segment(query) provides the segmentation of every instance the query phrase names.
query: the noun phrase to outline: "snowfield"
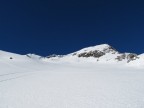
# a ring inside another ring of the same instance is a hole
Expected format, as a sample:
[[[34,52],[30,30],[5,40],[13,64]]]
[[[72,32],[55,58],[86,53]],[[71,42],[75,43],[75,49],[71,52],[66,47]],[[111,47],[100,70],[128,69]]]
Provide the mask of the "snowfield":
[[[108,63],[98,62],[89,61],[93,58],[88,58],[89,63],[83,58],[79,59],[73,58],[69,55],[66,57],[59,60],[55,58],[54,60],[43,58],[38,60],[39,56],[33,55],[20,55],[1,51],[0,54],[0,108],[144,108],[144,67],[139,68],[140,65],[133,66],[135,61],[130,62],[130,65],[125,65],[124,61],[119,63],[113,63],[106,62]],[[143,62],[141,58],[140,62]],[[83,61],[80,59],[84,59]],[[12,59],[9,58],[12,57]]]

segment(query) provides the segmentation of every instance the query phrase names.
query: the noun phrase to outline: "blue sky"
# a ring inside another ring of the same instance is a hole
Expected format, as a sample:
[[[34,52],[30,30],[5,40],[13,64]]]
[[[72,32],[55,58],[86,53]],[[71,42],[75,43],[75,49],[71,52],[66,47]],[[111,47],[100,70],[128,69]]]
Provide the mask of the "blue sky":
[[[105,43],[109,44],[117,49],[122,52],[134,52],[139,54],[144,52],[144,44],[143,46],[144,40],[144,1],[123,0],[119,1],[119,0],[62,0],[23,0],[25,1],[19,0],[5,0],[0,2],[0,49],[3,50],[23,54],[30,53],[34,53],[45,56],[53,53],[60,54],[66,54],[80,49],[84,47],[92,46]]]

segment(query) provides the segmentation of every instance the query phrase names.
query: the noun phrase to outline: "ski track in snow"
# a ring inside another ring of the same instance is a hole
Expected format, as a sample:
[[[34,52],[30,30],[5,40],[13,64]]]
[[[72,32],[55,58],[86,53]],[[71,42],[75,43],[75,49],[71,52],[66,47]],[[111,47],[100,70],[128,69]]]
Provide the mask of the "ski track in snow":
[[[0,77],[0,83],[3,82],[16,79],[19,78],[25,77],[35,72],[15,72],[15,73],[1,74]]]

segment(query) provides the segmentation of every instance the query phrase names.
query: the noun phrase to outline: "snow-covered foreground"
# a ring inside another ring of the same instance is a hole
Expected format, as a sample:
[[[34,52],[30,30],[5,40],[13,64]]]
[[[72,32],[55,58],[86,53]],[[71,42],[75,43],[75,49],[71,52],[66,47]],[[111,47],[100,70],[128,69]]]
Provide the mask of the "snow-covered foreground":
[[[96,46],[90,47],[65,55],[51,55],[47,57],[38,56],[33,54],[23,55],[16,54],[3,51],[0,51],[0,108],[144,108],[144,54],[139,55],[132,53],[121,53],[112,47],[107,44],[103,44]]]
[[[117,64],[111,64],[85,63],[67,63],[63,62],[59,63],[53,63],[42,61],[25,60],[24,62],[16,61],[15,62],[11,61],[7,62],[5,59],[5,62],[1,60],[0,63],[0,108],[144,108],[144,69],[138,69]]]

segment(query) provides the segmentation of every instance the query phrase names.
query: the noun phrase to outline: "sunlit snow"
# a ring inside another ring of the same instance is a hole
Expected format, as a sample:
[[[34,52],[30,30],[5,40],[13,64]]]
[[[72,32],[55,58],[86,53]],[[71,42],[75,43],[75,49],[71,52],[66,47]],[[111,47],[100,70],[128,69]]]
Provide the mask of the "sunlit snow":
[[[129,63],[126,62],[126,60],[118,62],[113,59],[117,54],[107,54],[101,58],[100,57],[98,62],[97,59],[92,57],[88,58],[79,58],[72,55],[73,53],[61,58],[56,57],[51,59],[44,58],[33,54],[26,55],[22,55],[16,54],[0,51],[0,108],[144,108],[144,70],[143,66],[144,62],[143,58],[144,58],[143,54],[139,55],[140,58]],[[111,58],[111,60],[107,61],[108,58]],[[83,51],[82,49],[79,53]]]

